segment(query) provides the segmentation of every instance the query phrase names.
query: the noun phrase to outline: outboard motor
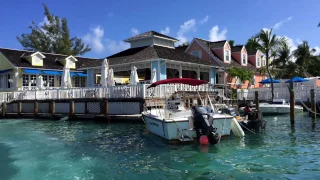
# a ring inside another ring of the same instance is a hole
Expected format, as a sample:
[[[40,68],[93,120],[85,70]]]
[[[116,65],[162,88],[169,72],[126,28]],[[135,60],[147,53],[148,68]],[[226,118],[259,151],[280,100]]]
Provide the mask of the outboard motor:
[[[219,136],[216,132],[216,128],[212,127],[214,126],[208,122],[209,116],[209,115],[206,109],[195,106],[193,106],[192,109],[193,116],[194,122],[194,127],[196,131],[198,142],[201,136],[201,135],[205,135],[208,137],[210,145],[211,144],[217,144],[219,140]]]

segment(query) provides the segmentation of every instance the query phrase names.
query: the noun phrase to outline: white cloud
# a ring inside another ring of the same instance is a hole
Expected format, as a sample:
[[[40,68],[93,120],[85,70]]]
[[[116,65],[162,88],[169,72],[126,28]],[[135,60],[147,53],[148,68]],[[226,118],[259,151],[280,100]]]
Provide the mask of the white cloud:
[[[315,46],[314,49],[317,51],[313,54],[316,55],[320,55],[320,47],[319,46]]]
[[[293,17],[288,17],[288,18],[277,23],[273,26],[273,29],[279,29],[282,24],[291,20],[292,18]]]
[[[105,47],[104,46],[102,42],[102,39],[104,35],[104,29],[100,26],[98,26],[94,28],[91,28],[89,33],[86,34],[83,38],[84,42],[90,45],[90,46],[94,52],[99,53],[103,52]]]
[[[44,20],[42,21],[37,25],[42,26],[45,24],[49,24],[49,22],[46,16],[42,19]]]
[[[138,29],[134,28],[131,28],[131,32],[132,36],[138,35],[140,33]]]
[[[161,30],[161,33],[167,35],[170,33],[170,29],[171,28],[167,27],[163,30]]]
[[[177,33],[177,39],[180,41],[176,43],[179,44],[177,45],[183,44],[183,43],[188,41],[188,38],[184,35],[187,33],[191,31],[196,31],[195,26],[196,24],[196,20],[195,19],[191,19],[185,22],[180,27],[179,31]]]
[[[130,46],[130,44],[128,43],[126,43],[122,41],[107,40],[107,43],[106,48],[109,52],[113,54],[129,48]]]
[[[224,40],[226,39],[227,29],[223,29],[223,30],[219,32],[219,28],[217,25],[213,27],[212,28],[209,33],[209,37],[210,41],[217,41]]]
[[[115,14],[112,12],[111,12],[107,15],[110,17],[111,17]]]
[[[208,14],[206,17],[205,15],[205,19],[204,17],[200,22],[200,24],[203,24],[207,22],[209,18]]]
[[[298,44],[302,44],[304,42],[298,38],[296,40],[297,45]]]

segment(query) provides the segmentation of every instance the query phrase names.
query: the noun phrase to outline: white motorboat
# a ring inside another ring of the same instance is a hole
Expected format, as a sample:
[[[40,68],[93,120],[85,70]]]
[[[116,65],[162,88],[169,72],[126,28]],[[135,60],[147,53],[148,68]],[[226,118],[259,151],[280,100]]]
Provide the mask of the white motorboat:
[[[274,99],[272,103],[260,103],[259,106],[259,110],[264,114],[289,114],[290,112],[290,103],[283,99]],[[303,112],[303,107],[298,105],[294,105],[296,106],[294,107],[296,112]]]
[[[169,96],[166,100],[166,104],[164,109],[160,109],[156,108],[146,111],[142,113],[143,118],[149,131],[167,140],[172,141],[193,141],[194,139],[198,139],[202,135],[207,135],[211,144],[219,142],[221,137],[230,135],[231,128],[231,124],[233,116],[226,114],[222,114],[214,113],[213,106],[209,107],[204,107],[194,106],[190,109],[186,109],[185,103],[181,94],[176,92]],[[184,78],[175,78],[159,81],[151,85],[150,87],[155,87],[161,84],[168,84],[179,83],[193,85],[198,85],[205,84],[208,82],[200,80]]]

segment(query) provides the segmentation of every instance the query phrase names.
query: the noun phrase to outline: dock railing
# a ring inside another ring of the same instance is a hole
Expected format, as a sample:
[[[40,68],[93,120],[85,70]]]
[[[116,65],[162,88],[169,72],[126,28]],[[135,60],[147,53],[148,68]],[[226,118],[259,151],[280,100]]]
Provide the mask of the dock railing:
[[[197,86],[184,85],[178,84],[171,84],[161,85],[154,88],[146,88],[151,84],[139,84],[137,85],[122,85],[102,87],[83,88],[55,89],[28,90],[21,91],[7,92],[0,93],[0,103],[5,102],[9,102],[15,100],[28,100],[35,99],[39,100],[50,99],[62,99],[85,98],[153,98],[164,98],[166,94],[170,94],[176,91],[185,91],[190,92],[194,91],[205,92],[217,92],[221,97],[223,92],[219,89],[215,89],[209,84]]]
[[[271,100],[272,97],[271,92],[271,88],[257,88],[253,89],[238,89],[237,92],[237,98],[238,100],[242,100],[244,98],[248,100],[254,100],[255,98],[255,91],[258,91],[259,96],[259,100]],[[316,95],[320,95],[320,88],[314,88],[314,86],[295,86],[294,89],[295,95],[295,99],[298,99],[302,101],[306,101],[311,98],[311,89],[315,89]],[[289,88],[287,87],[284,87],[280,88],[274,88],[274,99],[282,99],[289,100],[290,98]]]

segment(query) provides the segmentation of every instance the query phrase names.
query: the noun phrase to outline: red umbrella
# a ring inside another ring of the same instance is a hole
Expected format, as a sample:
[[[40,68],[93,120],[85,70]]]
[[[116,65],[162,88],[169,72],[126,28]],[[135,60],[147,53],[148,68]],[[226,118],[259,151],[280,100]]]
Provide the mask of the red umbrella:
[[[186,84],[194,86],[198,86],[204,84],[208,84],[208,82],[207,81],[194,79],[188,78],[170,78],[172,79],[167,79],[158,81],[150,85],[148,88],[155,87],[162,84]]]

